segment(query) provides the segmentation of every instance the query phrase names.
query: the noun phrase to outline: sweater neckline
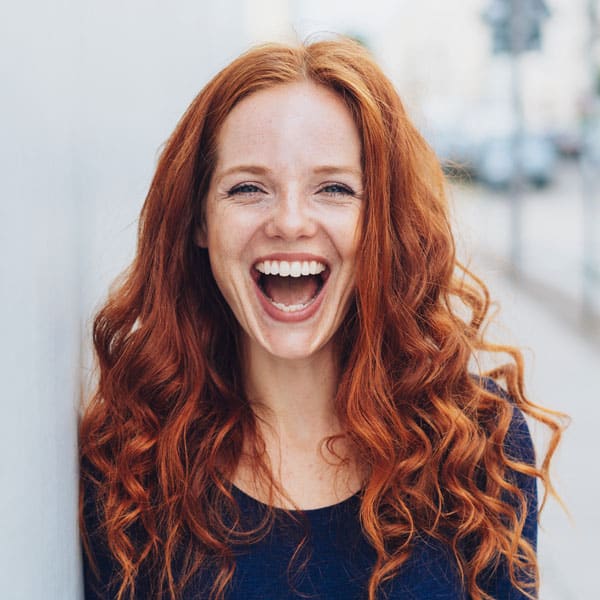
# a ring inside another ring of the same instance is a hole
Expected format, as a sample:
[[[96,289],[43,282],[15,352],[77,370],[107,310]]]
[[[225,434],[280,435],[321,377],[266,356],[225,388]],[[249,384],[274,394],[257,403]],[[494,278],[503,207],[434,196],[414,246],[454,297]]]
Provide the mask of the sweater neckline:
[[[282,514],[284,513],[294,515],[304,515],[310,517],[317,517],[329,515],[332,513],[341,511],[350,507],[358,503],[360,496],[361,490],[358,491],[339,502],[321,507],[297,510],[285,509],[281,507],[271,506],[257,499],[240,489],[232,483],[231,486],[233,494],[237,501],[241,500],[245,503],[253,506],[262,510],[272,510],[276,513]]]

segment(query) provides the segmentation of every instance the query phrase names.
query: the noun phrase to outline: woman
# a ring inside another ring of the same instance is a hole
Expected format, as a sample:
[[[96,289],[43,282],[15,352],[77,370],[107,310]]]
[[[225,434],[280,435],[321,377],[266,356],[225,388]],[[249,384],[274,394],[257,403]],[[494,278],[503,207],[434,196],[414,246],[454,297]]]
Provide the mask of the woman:
[[[358,43],[338,39],[297,47],[270,45],[250,50],[218,74],[193,101],[164,149],[141,216],[138,250],[133,264],[94,321],[94,342],[99,364],[99,385],[81,421],[82,495],[81,510],[88,598],[305,598],[534,598],[537,582],[535,551],[538,477],[549,490],[548,463],[560,435],[558,422],[523,396],[523,367],[517,350],[485,343],[481,327],[489,305],[485,286],[457,263],[444,197],[444,179],[437,160],[408,119],[393,87]],[[549,426],[553,433],[548,455],[537,469],[523,413]],[[481,352],[508,353],[513,362],[484,376],[470,374]]]

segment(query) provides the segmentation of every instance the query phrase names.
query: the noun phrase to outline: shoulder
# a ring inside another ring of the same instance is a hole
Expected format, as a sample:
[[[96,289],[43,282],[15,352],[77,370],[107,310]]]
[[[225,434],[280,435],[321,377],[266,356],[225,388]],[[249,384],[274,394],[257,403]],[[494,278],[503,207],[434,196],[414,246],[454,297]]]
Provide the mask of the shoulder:
[[[101,481],[96,470],[92,468],[88,461],[83,460],[80,466],[80,521],[84,574],[85,596],[86,600],[94,600],[109,597],[109,584],[114,575],[116,566],[111,558],[105,533],[103,511],[98,493],[101,485]]]
[[[510,410],[511,420],[501,445],[506,464],[503,479],[510,485],[504,488],[500,499],[513,509],[518,521],[522,519],[522,527],[517,528],[518,536],[527,542],[535,553],[537,547],[538,515],[537,479],[534,469],[536,460],[532,436],[524,413],[517,405],[514,399],[491,378],[477,378],[482,388],[500,398]],[[512,585],[508,563],[503,557],[495,567],[486,569],[480,576],[480,582],[485,590],[491,597],[512,600],[524,600],[525,596]],[[528,581],[530,576],[523,571],[523,580]]]
[[[117,582],[120,571],[120,567],[110,550],[108,541],[103,494],[107,484],[106,477],[87,460],[83,459],[80,465],[80,527],[83,561],[84,587],[84,596],[86,600],[103,600],[116,597],[118,588]]]
[[[486,378],[480,380],[485,389],[506,401],[512,411],[510,424],[503,441],[503,453],[508,462],[505,473],[505,481],[514,486],[513,491],[504,490],[503,500],[513,506],[518,516],[525,510],[525,520],[522,532],[522,536],[530,543],[535,550],[537,543],[537,518],[538,508],[537,479],[532,469],[536,464],[535,450],[530,430],[524,414],[507,392],[492,379]],[[522,506],[522,500],[526,502]]]
[[[123,568],[113,552],[109,541],[110,524],[115,522],[111,514],[107,514],[106,503],[107,490],[110,482],[107,475],[102,473],[87,460],[83,458],[80,465],[80,524],[83,555],[85,600],[105,600],[117,598],[123,577]],[[126,546],[137,553],[147,542],[147,535],[139,519],[134,517],[121,531],[110,532],[111,538],[120,542],[121,547]],[[132,598],[138,599],[152,597],[148,570],[144,565],[135,573],[135,592]]]
[[[535,453],[533,441],[528,423],[523,412],[516,404],[513,398],[494,380],[488,377],[475,377],[482,388],[500,398],[510,407],[511,413],[511,421],[504,440],[503,448],[505,453],[510,460],[531,465],[535,465]]]

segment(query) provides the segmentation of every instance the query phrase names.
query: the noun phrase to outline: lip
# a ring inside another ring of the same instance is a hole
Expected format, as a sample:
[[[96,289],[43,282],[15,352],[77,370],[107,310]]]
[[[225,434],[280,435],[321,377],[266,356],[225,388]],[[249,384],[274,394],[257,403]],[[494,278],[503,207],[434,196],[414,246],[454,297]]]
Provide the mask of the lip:
[[[262,307],[269,317],[280,322],[292,323],[304,321],[312,317],[319,309],[324,297],[326,290],[330,272],[330,266],[328,261],[321,256],[309,253],[272,253],[258,258],[254,261],[251,270],[252,278],[255,284],[255,292]],[[279,309],[271,303],[261,290],[258,284],[260,274],[253,266],[267,260],[286,261],[290,262],[295,261],[315,261],[325,265],[326,269],[323,273],[325,274],[322,285],[316,298],[307,306],[303,309],[293,312],[286,312]]]

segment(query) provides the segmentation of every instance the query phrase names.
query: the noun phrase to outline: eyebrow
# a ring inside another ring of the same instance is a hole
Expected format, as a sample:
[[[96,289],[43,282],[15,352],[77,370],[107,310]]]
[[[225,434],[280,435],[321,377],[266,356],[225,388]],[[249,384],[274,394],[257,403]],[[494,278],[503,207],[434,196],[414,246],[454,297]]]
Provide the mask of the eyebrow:
[[[231,167],[219,173],[218,174],[218,181],[229,175],[235,173],[241,173],[241,172],[259,175],[263,175],[269,172],[268,168],[257,165],[242,165],[244,164]]]
[[[218,181],[234,173],[247,173],[259,175],[264,175],[269,173],[270,169],[264,166],[248,164],[248,165],[241,164],[229,168],[218,174]],[[363,174],[361,170],[349,166],[323,165],[314,169],[314,173],[322,175],[333,174],[346,174],[361,178]]]
[[[314,172],[318,174],[337,174],[339,173],[352,175],[357,177],[362,178],[362,170],[347,166],[339,165],[341,166],[331,165],[325,165],[315,169]]]

